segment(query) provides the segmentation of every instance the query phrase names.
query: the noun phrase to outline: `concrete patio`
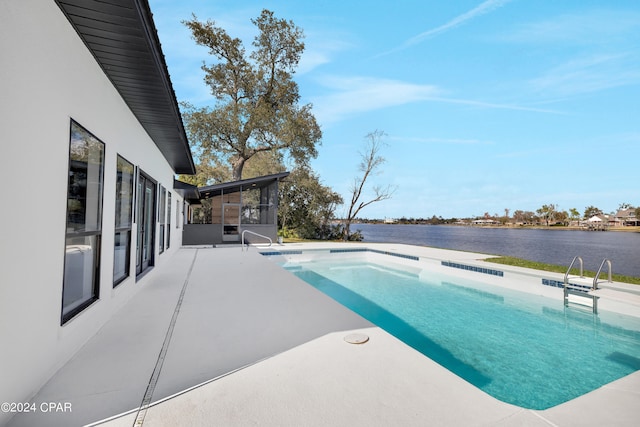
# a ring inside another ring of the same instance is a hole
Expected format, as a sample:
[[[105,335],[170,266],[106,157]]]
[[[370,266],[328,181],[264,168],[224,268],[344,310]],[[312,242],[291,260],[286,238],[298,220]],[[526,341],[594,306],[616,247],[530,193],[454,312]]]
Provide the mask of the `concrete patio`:
[[[94,424],[106,426],[207,426],[211,425],[230,426],[258,425],[275,426],[420,426],[431,425],[454,426],[633,426],[640,420],[640,371],[574,400],[544,411],[527,410],[496,400],[280,268],[253,248],[243,253],[239,247],[209,248],[181,248],[153,279],[135,284],[143,287],[30,401],[39,405],[43,402],[69,403],[72,411],[23,413],[12,418],[7,426],[74,426]],[[457,261],[477,259],[479,254],[419,248],[430,256]],[[366,344],[348,344],[343,337],[355,331],[364,333],[371,338]]]

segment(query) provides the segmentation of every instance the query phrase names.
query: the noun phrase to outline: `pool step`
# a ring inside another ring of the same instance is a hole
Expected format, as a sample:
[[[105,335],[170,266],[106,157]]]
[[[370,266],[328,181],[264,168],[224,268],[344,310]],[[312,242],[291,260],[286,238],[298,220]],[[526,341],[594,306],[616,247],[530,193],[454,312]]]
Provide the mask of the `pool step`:
[[[603,266],[607,260],[605,259],[599,269],[595,279],[591,280],[585,277],[583,273],[583,259],[579,256],[575,256],[572,261],[564,276],[564,304],[567,308],[571,302],[572,303],[582,306],[591,307],[594,314],[597,314],[597,302],[599,297],[591,292],[597,290],[597,281]],[[579,277],[572,277],[570,280],[570,272],[576,261],[578,261],[579,271]],[[569,295],[579,296],[580,298],[576,300],[570,300]],[[611,264],[609,261],[609,276],[611,273]],[[589,299],[591,300],[591,305],[586,301]]]
[[[575,284],[565,283],[564,290],[564,303],[565,307],[569,307],[570,304],[574,304],[585,307],[591,308],[594,314],[597,314],[597,305],[599,297],[583,286]],[[581,298],[570,298],[570,295],[579,297]]]

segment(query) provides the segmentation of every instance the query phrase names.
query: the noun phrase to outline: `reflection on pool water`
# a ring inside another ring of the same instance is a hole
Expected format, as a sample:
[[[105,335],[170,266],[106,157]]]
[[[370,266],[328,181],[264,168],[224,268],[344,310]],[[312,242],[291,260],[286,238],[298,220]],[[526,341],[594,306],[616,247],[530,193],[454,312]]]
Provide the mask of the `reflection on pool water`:
[[[297,276],[487,393],[502,401],[530,409],[545,409],[575,398],[640,369],[640,319],[619,314],[601,311],[599,315],[563,306],[562,302],[552,299],[452,277],[439,274],[413,274],[393,267],[361,261],[338,260],[299,263],[287,262],[283,266]]]

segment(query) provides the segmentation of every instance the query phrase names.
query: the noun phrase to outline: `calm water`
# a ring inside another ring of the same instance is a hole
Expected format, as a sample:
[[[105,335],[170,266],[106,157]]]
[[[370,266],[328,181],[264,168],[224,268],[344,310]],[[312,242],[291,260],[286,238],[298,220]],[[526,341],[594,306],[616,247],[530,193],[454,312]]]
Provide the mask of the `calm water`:
[[[626,232],[597,232],[566,230],[490,228],[476,227],[416,225],[364,224],[354,224],[352,230],[361,230],[365,242],[380,242],[401,243],[500,255],[507,255],[525,259],[568,267],[574,256],[581,256],[586,270],[596,271],[604,258],[611,260],[613,273],[640,277],[640,233]]]
[[[438,274],[423,278],[375,265],[337,261],[321,262],[289,263],[286,267],[296,275],[482,390],[503,401],[531,409],[544,409],[563,403],[640,369],[640,320],[610,313],[602,313],[598,316],[578,310],[564,309],[562,302],[541,297],[472,283],[456,284],[454,280]]]

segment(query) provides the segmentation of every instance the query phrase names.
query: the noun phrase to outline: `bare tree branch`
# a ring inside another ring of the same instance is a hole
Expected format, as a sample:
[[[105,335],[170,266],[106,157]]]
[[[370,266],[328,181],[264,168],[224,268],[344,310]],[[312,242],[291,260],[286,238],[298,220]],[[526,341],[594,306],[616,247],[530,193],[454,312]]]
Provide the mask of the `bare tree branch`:
[[[362,209],[374,203],[389,199],[395,190],[391,185],[381,186],[377,185],[373,187],[374,197],[367,201],[361,201],[364,189],[368,179],[373,175],[380,173],[379,168],[386,160],[379,153],[383,145],[382,139],[385,135],[383,131],[377,130],[366,135],[367,142],[364,150],[359,153],[361,157],[361,161],[359,165],[359,170],[363,174],[355,178],[351,187],[351,201],[346,218],[344,220],[343,240],[349,240],[351,236],[350,229],[350,225]]]

